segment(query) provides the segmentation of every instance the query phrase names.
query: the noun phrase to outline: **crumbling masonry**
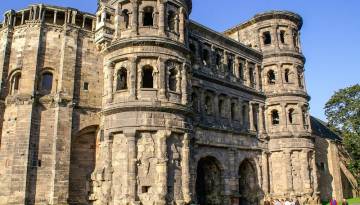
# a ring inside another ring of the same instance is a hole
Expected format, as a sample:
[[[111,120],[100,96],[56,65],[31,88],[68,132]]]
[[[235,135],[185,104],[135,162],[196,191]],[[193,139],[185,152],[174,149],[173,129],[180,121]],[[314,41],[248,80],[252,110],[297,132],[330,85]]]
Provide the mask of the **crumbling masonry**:
[[[288,197],[297,198],[304,204],[319,204],[320,197],[315,145],[316,136],[312,135],[309,113],[309,97],[306,91],[304,76],[305,59],[301,52],[300,31],[303,22],[300,16],[291,12],[275,11],[259,14],[249,21],[220,34],[189,19],[192,6],[191,0],[100,0],[96,15],[82,12],[75,9],[36,4],[19,11],[8,10],[0,27],[0,132],[0,205],[42,204],[111,205],[142,205],[188,204],[215,205],[260,204],[265,197],[283,198]]]

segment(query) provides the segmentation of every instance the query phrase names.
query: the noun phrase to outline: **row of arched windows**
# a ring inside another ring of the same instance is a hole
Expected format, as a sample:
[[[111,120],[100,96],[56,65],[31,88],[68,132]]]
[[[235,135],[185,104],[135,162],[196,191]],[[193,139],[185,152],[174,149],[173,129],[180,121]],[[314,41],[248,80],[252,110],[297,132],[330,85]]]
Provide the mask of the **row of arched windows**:
[[[244,122],[248,117],[248,105],[243,103],[242,107],[236,99],[233,100],[228,98],[224,95],[219,95],[217,102],[217,109],[215,106],[215,98],[210,94],[206,94],[203,99],[203,100],[198,96],[197,92],[193,92],[191,98],[192,103],[192,107],[195,112],[199,112],[204,111],[204,114],[211,116],[215,116],[217,113],[219,117],[224,118],[228,118],[234,121],[240,121],[240,117]]]
[[[154,85],[155,84],[154,79],[154,69],[151,65],[147,65],[142,68],[141,77],[141,88],[155,88]],[[126,68],[122,67],[121,68],[117,70],[116,77],[116,91],[127,90],[128,88],[128,72]],[[178,90],[178,84],[179,82],[178,77],[179,73],[177,68],[173,67],[169,67],[168,70],[167,83],[169,91],[177,92]]]
[[[267,84],[270,85],[275,85],[277,82],[277,76],[274,70],[273,71],[272,69],[267,72]],[[291,69],[285,69],[284,74],[284,79],[285,83],[293,83],[293,73],[289,70]],[[298,83],[300,88],[303,88],[303,75],[299,70],[298,75]]]
[[[43,94],[50,94],[52,90],[53,84],[53,74],[49,71],[44,71],[46,72],[42,72],[39,83],[37,87],[38,91],[42,92],[40,93]],[[16,94],[19,92],[21,81],[21,74],[20,72],[16,72],[11,78],[9,88],[10,88],[9,93],[12,95]]]
[[[297,114],[294,108],[290,108],[289,110],[288,108],[286,115],[287,113],[287,118],[288,124],[295,125],[293,124],[298,124],[297,120],[296,119]],[[271,121],[272,125],[276,126],[280,124],[281,123],[279,111],[275,109],[271,111]],[[302,108],[302,122],[305,128],[307,125],[307,111],[305,107],[303,110]]]
[[[156,10],[151,6],[147,6],[142,9],[142,10],[140,18],[142,18],[142,26],[147,27],[151,27],[155,26],[156,14]],[[174,32],[178,31],[177,25],[178,25],[178,13],[172,10],[169,10],[166,15],[166,26],[167,30]],[[121,29],[129,29],[130,27],[130,13],[128,9],[125,9],[121,11],[120,17],[120,21]],[[109,21],[112,19],[111,14],[107,13],[106,12],[106,16],[105,21]],[[100,16],[99,21],[101,21],[101,17]]]
[[[266,46],[273,44],[273,37],[270,31],[265,31],[261,34],[262,40],[262,44]],[[288,35],[287,31],[283,30],[278,30],[280,31],[277,31],[278,38],[280,43],[284,45],[285,45],[289,44],[287,36],[289,36]],[[298,32],[295,30],[292,31],[293,35],[292,38],[293,44],[296,49],[298,48],[298,43],[299,39],[298,36]]]
[[[228,53],[225,58],[224,51],[217,49],[210,49],[208,45],[200,45],[194,40],[189,44],[189,48],[191,52],[191,60],[194,65],[199,61],[197,59],[201,60],[202,65],[206,67],[212,67],[221,73],[226,73],[236,77],[242,80],[248,79],[250,87],[256,87],[256,75],[255,70],[256,64],[248,62],[248,66],[245,67],[245,59],[240,59],[236,62],[235,54]],[[198,49],[196,45],[203,48]]]

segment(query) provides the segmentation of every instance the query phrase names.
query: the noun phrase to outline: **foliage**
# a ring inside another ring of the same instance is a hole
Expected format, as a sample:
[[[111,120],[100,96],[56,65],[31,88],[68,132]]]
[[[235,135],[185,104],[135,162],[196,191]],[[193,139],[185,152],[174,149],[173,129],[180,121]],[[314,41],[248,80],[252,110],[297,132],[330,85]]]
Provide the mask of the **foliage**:
[[[344,144],[352,159],[351,163],[349,164],[349,168],[360,183],[360,85],[356,83],[356,85],[337,91],[325,105],[325,113],[329,122],[330,127],[338,132],[344,139]]]

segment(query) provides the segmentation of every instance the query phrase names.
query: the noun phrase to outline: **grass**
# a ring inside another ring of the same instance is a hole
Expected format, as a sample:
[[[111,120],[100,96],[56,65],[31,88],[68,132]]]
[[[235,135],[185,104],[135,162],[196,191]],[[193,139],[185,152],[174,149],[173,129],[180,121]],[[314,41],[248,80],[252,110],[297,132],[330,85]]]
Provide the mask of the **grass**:
[[[360,205],[360,198],[355,198],[351,199],[348,199],[348,201],[349,205],[353,205],[358,204]],[[323,205],[329,205],[329,203],[328,202],[324,202]],[[340,205],[343,203],[337,203]]]

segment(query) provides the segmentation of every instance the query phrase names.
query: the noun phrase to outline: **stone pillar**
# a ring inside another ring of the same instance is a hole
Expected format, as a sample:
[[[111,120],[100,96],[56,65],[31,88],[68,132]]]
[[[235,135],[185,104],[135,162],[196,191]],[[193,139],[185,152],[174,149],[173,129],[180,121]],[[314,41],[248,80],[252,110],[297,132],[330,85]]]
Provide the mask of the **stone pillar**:
[[[77,11],[72,11],[72,24],[76,25],[74,24],[76,24],[76,19]]]
[[[254,120],[254,118],[253,113],[254,115],[253,109],[253,105],[250,101],[249,106],[249,121],[250,129],[251,131],[255,131]]]
[[[310,151],[306,150],[302,150],[300,154],[301,166],[301,176],[303,184],[303,192],[308,193],[311,191],[310,171],[308,152]]]
[[[245,85],[249,87],[250,87],[250,82],[249,77],[250,79],[249,74],[249,64],[248,60],[245,60],[244,71],[244,75],[243,73],[244,77],[244,80],[243,78],[244,82],[244,86]]]
[[[138,4],[138,0],[131,0],[132,8],[132,34],[134,35],[138,35],[138,25],[139,27],[138,22],[139,19],[138,14],[138,9],[139,5]]]
[[[186,133],[184,134],[183,145],[181,166],[182,170],[182,187],[183,199],[186,204],[190,203],[192,198],[190,188],[190,164],[190,137],[188,133]]]
[[[285,109],[286,104],[284,103],[279,104],[281,105],[281,116],[278,117],[282,120],[280,120],[280,124],[282,128],[282,129],[284,132],[287,128],[287,116],[286,107]]]
[[[157,135],[156,136],[156,148],[157,158],[158,162],[156,166],[157,176],[157,184],[156,182],[157,190],[157,198],[156,205],[166,205],[167,187],[167,160],[168,162],[167,155],[167,145],[166,141],[168,136],[170,136],[171,132],[165,131],[158,131]]]
[[[264,152],[262,154],[262,172],[263,178],[262,187],[265,195],[269,194],[269,169],[268,164],[269,166],[268,159],[268,153]]]
[[[263,134],[265,132],[264,117],[264,105],[259,104],[258,119],[258,130],[260,134]]]
[[[189,86],[187,73],[190,66],[185,63],[184,63],[182,67],[181,74],[181,86],[182,100],[182,104],[185,105],[189,102],[189,97],[188,88],[191,86]]]
[[[213,102],[214,106],[213,110],[215,115],[217,119],[221,119],[222,118],[222,114],[220,113],[219,106],[219,95],[218,93],[214,93],[214,98]]]
[[[291,150],[284,150],[283,153],[284,159],[283,164],[284,170],[286,174],[286,191],[289,193],[293,191],[293,187],[292,172],[291,154]],[[275,180],[277,180],[276,178]]]
[[[129,131],[125,131],[124,134],[127,139],[128,145],[128,150],[127,154],[128,158],[128,171],[127,176],[128,174],[127,182],[127,186],[128,202],[130,202],[130,204],[134,204],[137,198],[137,182],[136,171],[137,165],[136,136],[136,132],[135,130],[131,130]]]
[[[239,66],[240,66],[239,56],[235,56],[235,61],[234,70],[234,74],[237,79],[240,79],[240,75],[238,74],[240,74],[239,70],[240,70]]]
[[[54,17],[53,24],[56,24],[57,22],[57,10],[55,10],[54,13]]]
[[[22,11],[21,24],[24,24],[24,11]]]
[[[130,73],[129,83],[129,91],[130,95],[129,99],[132,100],[136,100],[136,90],[137,86],[136,82],[137,74],[137,58],[135,57],[133,57],[129,59],[130,63],[130,68],[129,75]]]
[[[314,151],[310,151],[309,155],[311,156],[311,160],[310,164],[311,168],[311,174],[313,181],[312,179],[313,186],[313,190],[315,194],[318,194],[319,192],[319,187],[317,174],[318,172],[317,173],[317,168],[315,160],[315,153]]]
[[[274,44],[276,48],[276,49],[280,49],[279,40],[278,38],[279,36],[277,32],[277,25],[273,25],[272,28],[272,34],[273,32],[272,36],[275,38],[273,38],[274,40]]]
[[[182,6],[180,9],[179,16],[180,14],[179,19],[179,29],[180,37],[179,39],[181,43],[185,43],[185,16],[184,9]]]
[[[105,89],[106,93],[106,101],[107,103],[111,103],[113,99],[113,91],[114,71],[114,64],[112,62],[108,62],[105,66],[105,72],[106,78],[105,85],[108,87]]]
[[[166,63],[166,59],[159,57],[159,76],[159,81],[158,81],[160,84],[158,88],[159,88],[159,98],[162,99],[166,99],[166,94],[167,88],[166,86],[168,82],[166,73],[167,73]]]
[[[158,0],[159,16],[159,35],[161,36],[165,36],[165,21],[166,7],[165,3],[166,5],[166,0]]]

